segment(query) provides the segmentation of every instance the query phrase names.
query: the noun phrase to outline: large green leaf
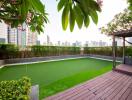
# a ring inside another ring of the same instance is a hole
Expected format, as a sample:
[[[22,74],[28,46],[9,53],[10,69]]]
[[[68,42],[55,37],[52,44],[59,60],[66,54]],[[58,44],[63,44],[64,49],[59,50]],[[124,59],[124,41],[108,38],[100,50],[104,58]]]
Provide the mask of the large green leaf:
[[[78,2],[80,3],[76,5],[79,6],[81,10],[83,13],[83,15],[87,16],[89,12],[88,10],[89,4],[88,0],[81,0]]]
[[[98,15],[96,11],[92,10],[91,9],[89,13],[94,23],[97,24],[98,22]]]
[[[39,0],[28,0],[29,2],[29,4],[30,2],[34,9],[35,9],[39,12],[43,14],[44,14],[44,10],[45,8],[41,1]]]
[[[84,19],[83,13],[79,6],[77,5],[74,7],[75,19],[79,28],[82,28],[83,22],[83,17]]]
[[[60,0],[57,7],[58,11],[59,11],[63,8],[67,1],[68,0]]]
[[[86,16],[84,20],[85,27],[88,27],[90,22],[89,16]]]
[[[67,29],[69,16],[68,17],[70,8],[68,4],[64,6],[66,7],[63,9],[62,18],[62,27],[65,31]]]
[[[93,0],[86,0],[89,1],[89,5],[88,6],[94,10],[101,11],[101,9],[99,5],[98,3],[97,5],[97,2]]]
[[[22,11],[20,11],[21,12],[21,15],[20,16],[21,16],[22,20],[25,20],[27,16],[27,14],[29,10],[28,8],[29,7],[29,2],[27,0],[22,0],[22,3],[21,6],[18,8]],[[21,8],[20,8],[21,7]]]
[[[71,6],[70,8],[70,31],[72,32],[74,28],[75,22],[75,15],[73,10]]]

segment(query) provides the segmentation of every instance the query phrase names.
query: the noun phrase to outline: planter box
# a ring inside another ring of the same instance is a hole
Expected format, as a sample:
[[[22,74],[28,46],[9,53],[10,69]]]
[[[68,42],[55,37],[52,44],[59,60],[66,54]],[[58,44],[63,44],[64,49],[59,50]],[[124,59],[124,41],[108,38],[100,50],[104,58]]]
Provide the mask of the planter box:
[[[39,100],[39,85],[35,85],[31,87],[30,100]]]

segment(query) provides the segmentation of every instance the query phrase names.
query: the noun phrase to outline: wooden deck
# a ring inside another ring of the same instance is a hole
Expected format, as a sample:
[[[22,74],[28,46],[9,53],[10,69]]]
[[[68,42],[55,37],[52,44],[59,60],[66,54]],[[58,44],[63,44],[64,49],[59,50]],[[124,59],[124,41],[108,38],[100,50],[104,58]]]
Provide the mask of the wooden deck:
[[[115,70],[116,71],[129,75],[132,75],[132,65],[121,64],[117,66]]]
[[[83,83],[76,86],[63,92],[61,92],[57,94],[44,99],[45,100],[132,100],[132,77],[129,75],[128,75],[114,71],[111,71],[101,76],[97,77],[96,78]]]

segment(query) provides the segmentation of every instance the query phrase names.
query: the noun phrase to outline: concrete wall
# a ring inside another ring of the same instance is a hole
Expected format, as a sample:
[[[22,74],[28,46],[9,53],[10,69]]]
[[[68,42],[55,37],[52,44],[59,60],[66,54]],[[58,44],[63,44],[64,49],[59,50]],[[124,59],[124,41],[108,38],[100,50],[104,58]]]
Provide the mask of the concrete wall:
[[[83,57],[88,56],[86,55],[67,55],[63,56],[54,56],[42,57],[38,57],[28,58],[24,58],[10,59],[5,59],[5,64],[9,64],[22,63],[27,63],[34,62],[43,61],[52,60],[63,59],[70,58]]]
[[[0,66],[4,65],[5,63],[5,61],[4,60],[0,60]]]
[[[66,55],[62,56],[55,56],[41,57],[28,58],[24,58],[10,59],[5,59],[4,63],[2,60],[1,63],[2,64],[11,64],[26,63],[37,62],[41,61],[56,60],[70,58],[85,57],[92,57],[96,58],[107,59],[112,61],[113,59],[113,57],[109,56],[94,55]],[[116,57],[117,61],[122,61],[122,58],[117,58]]]

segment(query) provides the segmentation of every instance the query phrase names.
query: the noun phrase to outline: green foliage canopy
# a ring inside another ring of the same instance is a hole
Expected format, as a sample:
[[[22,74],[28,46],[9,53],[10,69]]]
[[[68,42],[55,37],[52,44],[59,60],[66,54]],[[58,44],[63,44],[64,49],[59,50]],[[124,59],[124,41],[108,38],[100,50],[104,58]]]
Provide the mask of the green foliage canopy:
[[[97,12],[100,12],[101,10],[100,5],[94,0],[60,0],[57,7],[58,9],[58,11],[63,10],[62,13],[62,27],[65,31],[67,28],[69,22],[70,29],[71,33],[73,30],[76,22],[79,28],[82,28],[83,24],[84,24],[85,27],[88,27],[90,22],[90,17],[91,17],[94,23],[97,24],[98,20],[98,16]]]
[[[132,11],[128,9],[125,9],[124,11],[116,15],[115,16],[112,21],[109,22],[106,26],[102,27],[101,28],[101,32],[105,34],[109,34],[108,35],[113,33],[116,32],[123,31],[124,30],[128,30],[132,29]]]
[[[40,0],[1,0],[0,3],[0,21],[3,21],[8,24],[12,26],[10,27],[17,27],[25,22],[26,22],[29,26],[32,31],[37,31],[38,33],[43,32],[43,30],[44,24],[48,22],[47,15],[47,13],[45,11],[45,7]]]
[[[6,23],[10,24],[12,27],[16,27],[24,22],[26,22],[30,27],[32,31],[37,31],[38,33],[43,32],[43,29],[44,25],[42,25],[48,22],[47,15],[47,13],[45,13],[45,7],[40,0],[1,0],[0,3],[0,21],[2,21],[2,20]],[[90,15],[93,21],[93,22],[97,24],[98,20],[98,16],[97,11],[101,11],[99,4],[94,0],[60,0],[58,4],[58,10],[59,12],[62,8],[63,9],[62,18],[62,26],[64,30],[66,30],[69,22],[70,24],[70,30],[73,31],[75,23],[76,21],[78,26],[80,28],[81,28],[84,22],[84,25],[88,28],[90,21],[89,17]]]
[[[127,0],[129,5],[128,9],[129,8],[132,12],[132,0]]]

